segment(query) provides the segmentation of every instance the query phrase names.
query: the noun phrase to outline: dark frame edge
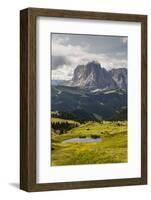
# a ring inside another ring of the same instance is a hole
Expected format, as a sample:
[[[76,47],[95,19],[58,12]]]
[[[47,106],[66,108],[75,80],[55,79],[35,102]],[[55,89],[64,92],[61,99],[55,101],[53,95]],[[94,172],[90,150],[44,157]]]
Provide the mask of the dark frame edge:
[[[34,187],[27,191],[30,192],[41,192],[48,191],[65,190],[82,189],[91,189],[98,188],[115,187],[131,186],[142,185],[146,185],[146,181],[142,178],[129,178],[125,179],[121,179],[103,180],[99,180],[85,181],[71,182],[53,183],[45,183],[35,184]],[[118,180],[118,184],[117,182]]]
[[[34,187],[36,180],[36,167],[35,169],[36,163],[35,164],[36,159],[36,155],[35,157],[36,152],[32,150],[32,146],[35,150],[36,146],[35,142],[36,132],[35,123],[37,123],[33,120],[36,119],[35,113],[36,101],[35,94],[36,90],[35,83],[36,85],[35,72],[36,72],[33,63],[33,61],[35,58],[32,52],[34,41],[31,33],[33,31],[31,27],[32,23],[32,18],[30,13],[30,9],[25,9],[20,11],[20,189],[27,191],[31,191]],[[34,26],[33,29],[35,28]]]
[[[57,9],[40,8],[30,7],[25,8],[32,13],[32,15],[38,16],[53,17],[70,18],[88,19],[97,20],[102,20],[119,21],[137,22],[142,22],[144,21],[144,17],[146,17],[146,15],[140,14],[115,13],[109,12],[91,11],[75,10]]]
[[[141,23],[141,176],[144,182],[144,184],[147,184],[147,163],[148,165],[147,156],[147,118],[147,36],[148,38],[147,31],[147,24],[148,16],[146,15],[144,15],[143,20]]]
[[[28,179],[28,169],[29,171],[28,164],[28,150],[27,152],[28,145],[27,140],[28,142],[28,134],[27,136],[28,128],[28,9],[23,9],[25,10],[20,11],[20,189],[22,189],[28,191],[29,180]]]

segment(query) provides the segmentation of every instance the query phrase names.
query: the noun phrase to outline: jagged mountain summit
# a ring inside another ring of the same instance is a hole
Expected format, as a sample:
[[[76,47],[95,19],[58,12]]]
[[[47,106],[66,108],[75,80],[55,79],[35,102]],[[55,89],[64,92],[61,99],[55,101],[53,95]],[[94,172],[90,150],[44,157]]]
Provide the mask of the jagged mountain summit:
[[[75,69],[73,75],[72,81],[71,82],[71,86],[84,88],[95,89],[97,88],[102,89],[122,89],[126,90],[127,88],[127,69],[125,68],[113,69],[109,71],[102,67],[101,66],[98,62],[92,61],[93,62],[89,62],[85,65],[78,65]]]
[[[118,86],[118,88],[122,89],[127,90],[127,69],[125,68],[117,68],[119,69],[114,69],[110,70],[110,72],[114,81],[115,81]]]

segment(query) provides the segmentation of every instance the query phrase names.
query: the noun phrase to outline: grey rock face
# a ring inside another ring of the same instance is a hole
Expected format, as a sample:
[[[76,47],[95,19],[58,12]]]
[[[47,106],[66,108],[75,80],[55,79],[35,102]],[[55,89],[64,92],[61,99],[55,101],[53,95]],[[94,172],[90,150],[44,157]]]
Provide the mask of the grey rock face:
[[[118,69],[112,69],[110,72],[114,81],[115,81],[118,87],[118,88],[122,89],[127,90],[127,69],[125,68],[120,68]]]
[[[90,62],[85,65],[78,65],[74,71],[73,77],[72,80],[72,86],[76,86],[84,88],[90,88],[111,89],[115,89],[119,88],[122,89],[126,89],[127,87],[127,70],[123,68],[119,69],[114,69],[110,71],[108,71],[104,68],[102,68],[100,64],[94,61],[93,61],[91,62]]]

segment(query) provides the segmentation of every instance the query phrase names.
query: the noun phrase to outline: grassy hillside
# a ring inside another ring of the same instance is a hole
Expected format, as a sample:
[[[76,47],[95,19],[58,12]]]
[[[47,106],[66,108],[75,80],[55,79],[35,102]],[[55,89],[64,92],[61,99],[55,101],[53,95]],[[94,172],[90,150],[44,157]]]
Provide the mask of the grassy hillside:
[[[52,145],[51,143],[52,152],[51,150],[52,156],[51,165],[55,166],[60,165],[94,164],[99,163],[118,163],[127,162],[128,158],[127,157],[127,121],[119,122],[110,122],[106,121],[100,122],[94,122],[90,121],[82,124],[78,124],[78,126],[73,128],[65,133],[59,135],[56,130],[52,130]],[[68,139],[75,138],[84,138],[87,137],[94,138],[99,137],[103,140],[99,142],[85,143],[63,143],[63,141]],[[53,117],[52,121],[56,122],[64,122],[64,119],[54,118]],[[65,120],[69,123],[78,123],[72,120]]]

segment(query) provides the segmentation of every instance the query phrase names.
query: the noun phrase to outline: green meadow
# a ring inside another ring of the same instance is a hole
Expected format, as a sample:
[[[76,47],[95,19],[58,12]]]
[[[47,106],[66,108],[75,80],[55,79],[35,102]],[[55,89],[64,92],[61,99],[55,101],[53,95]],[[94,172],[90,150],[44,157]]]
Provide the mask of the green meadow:
[[[127,131],[127,121],[99,121],[101,122],[90,121],[82,123],[73,120],[69,120],[58,118],[52,118],[51,124],[53,124],[51,132],[51,165],[53,166],[72,165],[91,164],[120,163],[124,163],[128,162],[128,153],[127,142],[128,138]],[[86,142],[78,143],[80,142],[73,143],[63,142],[73,138],[99,138],[102,140],[95,142]]]

